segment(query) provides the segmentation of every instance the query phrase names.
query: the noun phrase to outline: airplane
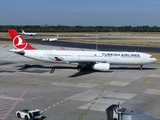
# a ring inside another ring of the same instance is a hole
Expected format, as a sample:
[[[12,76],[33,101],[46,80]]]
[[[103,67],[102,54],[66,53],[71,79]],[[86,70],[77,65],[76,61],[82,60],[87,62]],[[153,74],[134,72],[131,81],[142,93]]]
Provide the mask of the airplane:
[[[28,43],[25,40],[21,35],[19,35],[15,29],[8,29],[8,32],[12,41],[13,41],[13,45],[15,49],[11,50],[9,50],[25,57],[41,61],[54,63],[55,62],[61,63],[76,64],[78,68],[79,71],[81,71],[85,70],[89,67],[93,69],[93,70],[104,71],[109,71],[110,69],[110,65],[139,65],[141,70],[142,70],[143,65],[149,64],[154,62],[157,60],[151,55],[146,53],[138,52],[129,52],[109,51],[86,51],[66,50],[39,50],[33,47]]]
[[[57,41],[59,36],[58,35],[54,38],[45,38],[41,40],[43,41],[47,41],[52,42],[53,41]]]
[[[37,33],[27,33],[23,30],[22,29],[22,34],[26,35],[33,36],[37,35]]]

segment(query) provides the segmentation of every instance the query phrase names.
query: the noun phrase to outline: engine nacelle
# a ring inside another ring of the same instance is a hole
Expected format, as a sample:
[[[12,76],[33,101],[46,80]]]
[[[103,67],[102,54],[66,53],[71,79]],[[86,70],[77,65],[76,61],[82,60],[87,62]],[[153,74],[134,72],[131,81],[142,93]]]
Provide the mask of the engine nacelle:
[[[93,65],[92,68],[92,69],[100,71],[108,71],[110,68],[110,64],[108,63],[97,63]]]

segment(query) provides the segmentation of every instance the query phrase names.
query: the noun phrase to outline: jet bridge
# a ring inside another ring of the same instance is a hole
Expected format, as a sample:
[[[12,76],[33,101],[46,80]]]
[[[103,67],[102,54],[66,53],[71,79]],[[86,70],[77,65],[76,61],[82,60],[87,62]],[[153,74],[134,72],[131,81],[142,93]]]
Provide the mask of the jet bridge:
[[[107,120],[160,120],[160,119],[157,118],[150,115],[146,112],[138,110],[129,110],[125,108],[122,108],[118,105],[114,105],[114,104],[112,105],[107,108],[106,109],[106,114]]]

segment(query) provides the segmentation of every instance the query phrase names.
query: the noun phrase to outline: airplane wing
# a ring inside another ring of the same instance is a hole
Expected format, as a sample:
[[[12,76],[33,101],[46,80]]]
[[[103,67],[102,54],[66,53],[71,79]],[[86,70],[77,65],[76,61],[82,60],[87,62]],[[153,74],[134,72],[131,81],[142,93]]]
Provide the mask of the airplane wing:
[[[109,63],[105,61],[107,60],[91,60],[87,59],[89,60],[73,60],[65,61],[63,62],[70,63]]]
[[[100,60],[73,60],[75,59],[71,60],[64,60],[64,58],[53,54],[49,54],[46,56],[50,59],[55,61],[56,59],[57,63],[59,61],[67,63],[108,63],[106,61],[102,59]]]
[[[63,59],[63,57],[55,56],[54,55],[54,59],[57,61],[60,61],[68,63],[98,63],[98,62],[102,63],[106,63],[106,61],[102,60],[97,60],[99,61],[95,60],[70,60],[68,61]]]
[[[71,60],[69,61],[64,61],[67,63],[99,63],[97,62],[102,63],[109,63],[104,60]]]

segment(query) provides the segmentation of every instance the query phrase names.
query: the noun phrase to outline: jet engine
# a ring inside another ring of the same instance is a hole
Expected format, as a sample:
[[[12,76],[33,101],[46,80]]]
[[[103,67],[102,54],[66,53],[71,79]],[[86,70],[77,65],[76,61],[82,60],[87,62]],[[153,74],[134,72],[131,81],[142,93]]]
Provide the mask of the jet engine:
[[[110,68],[110,64],[108,63],[97,63],[93,65],[92,68],[92,69],[100,71],[108,71]]]

